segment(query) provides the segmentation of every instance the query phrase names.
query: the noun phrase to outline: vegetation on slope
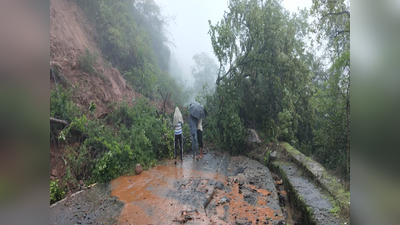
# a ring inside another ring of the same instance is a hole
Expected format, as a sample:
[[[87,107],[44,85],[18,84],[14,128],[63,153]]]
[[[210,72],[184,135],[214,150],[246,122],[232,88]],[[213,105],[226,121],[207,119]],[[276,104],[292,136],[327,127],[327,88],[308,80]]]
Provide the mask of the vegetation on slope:
[[[85,11],[90,19],[95,25],[103,55],[111,62],[113,66],[117,67],[123,76],[136,91],[151,99],[155,99],[160,97],[159,92],[166,93],[171,93],[171,99],[176,103],[182,105],[188,100],[189,96],[185,91],[185,87],[177,83],[169,73],[170,57],[170,51],[167,45],[170,41],[167,37],[167,28],[169,18],[165,17],[161,14],[159,6],[153,0],[118,0],[114,1],[100,0],[89,0],[87,1],[78,1],[78,3]]]

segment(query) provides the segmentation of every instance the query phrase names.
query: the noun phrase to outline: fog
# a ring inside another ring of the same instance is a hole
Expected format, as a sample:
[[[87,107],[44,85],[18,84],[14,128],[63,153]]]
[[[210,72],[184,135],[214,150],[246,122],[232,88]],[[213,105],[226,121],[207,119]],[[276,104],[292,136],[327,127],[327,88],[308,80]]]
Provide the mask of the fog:
[[[170,37],[175,46],[171,46],[172,57],[176,58],[180,66],[181,72],[183,79],[188,81],[188,85],[193,85],[194,79],[191,75],[191,71],[190,67],[194,65],[192,58],[196,53],[205,52],[217,61],[213,54],[210,37],[209,37],[208,32],[209,28],[208,21],[209,19],[214,24],[222,18],[224,12],[227,8],[227,1],[203,0],[180,1],[174,0],[157,0],[156,2],[160,5],[163,15],[175,17],[174,21],[171,21],[169,25]]]
[[[214,56],[210,37],[208,33],[209,28],[208,21],[209,19],[213,25],[214,24],[221,20],[227,8],[228,0],[192,0],[188,1],[178,0],[154,0],[160,7],[163,15],[169,17],[174,17],[174,20],[171,20],[169,24],[169,37],[175,46],[170,45],[171,51],[171,61],[179,62],[179,68],[182,79],[187,81],[187,85],[192,86],[194,82],[194,79],[191,75],[191,67],[194,66],[194,62],[192,58],[196,53],[204,52],[214,59],[217,64],[218,64],[217,58]],[[298,7],[302,8],[311,6],[312,2],[311,0],[286,0],[282,2],[283,7],[292,12],[297,12]],[[173,68],[175,74],[170,74],[173,76],[179,76],[177,72],[178,68]]]

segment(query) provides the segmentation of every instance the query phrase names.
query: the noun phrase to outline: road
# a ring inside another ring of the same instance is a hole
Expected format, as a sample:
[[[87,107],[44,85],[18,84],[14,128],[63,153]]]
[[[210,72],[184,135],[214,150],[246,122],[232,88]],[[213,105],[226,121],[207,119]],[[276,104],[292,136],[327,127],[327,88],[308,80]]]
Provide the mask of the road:
[[[176,165],[174,160],[166,160],[157,166],[134,176],[123,176],[104,184],[98,184],[62,201],[50,208],[50,224],[258,224],[284,224],[284,217],[281,210],[274,181],[267,167],[255,161],[242,156],[231,157],[226,153],[214,151],[204,155],[199,161],[193,160],[190,155],[185,156],[182,163],[178,160]]]

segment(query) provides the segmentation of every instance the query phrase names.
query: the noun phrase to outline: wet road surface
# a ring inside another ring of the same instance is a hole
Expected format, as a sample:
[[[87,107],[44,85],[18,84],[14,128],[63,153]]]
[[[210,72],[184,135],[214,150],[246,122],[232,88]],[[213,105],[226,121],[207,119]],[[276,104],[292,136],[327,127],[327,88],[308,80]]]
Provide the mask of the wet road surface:
[[[175,165],[175,160],[166,160],[160,165],[143,172],[136,176],[123,176],[105,184],[99,184],[59,203],[50,209],[50,224],[238,224],[284,224],[284,218],[280,207],[274,182],[268,168],[257,162],[242,156],[232,157],[225,153],[211,152],[198,161],[192,159],[191,155],[185,156],[182,163],[179,159]]]

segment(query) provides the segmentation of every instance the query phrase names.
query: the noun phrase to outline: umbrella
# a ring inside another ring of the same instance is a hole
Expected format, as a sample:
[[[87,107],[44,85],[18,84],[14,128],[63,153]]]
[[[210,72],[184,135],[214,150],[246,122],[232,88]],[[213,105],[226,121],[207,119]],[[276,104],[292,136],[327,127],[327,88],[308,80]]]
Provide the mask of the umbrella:
[[[189,113],[194,117],[198,119],[201,119],[206,117],[207,116],[207,112],[201,104],[197,102],[195,102],[190,104],[188,110],[189,108]]]

